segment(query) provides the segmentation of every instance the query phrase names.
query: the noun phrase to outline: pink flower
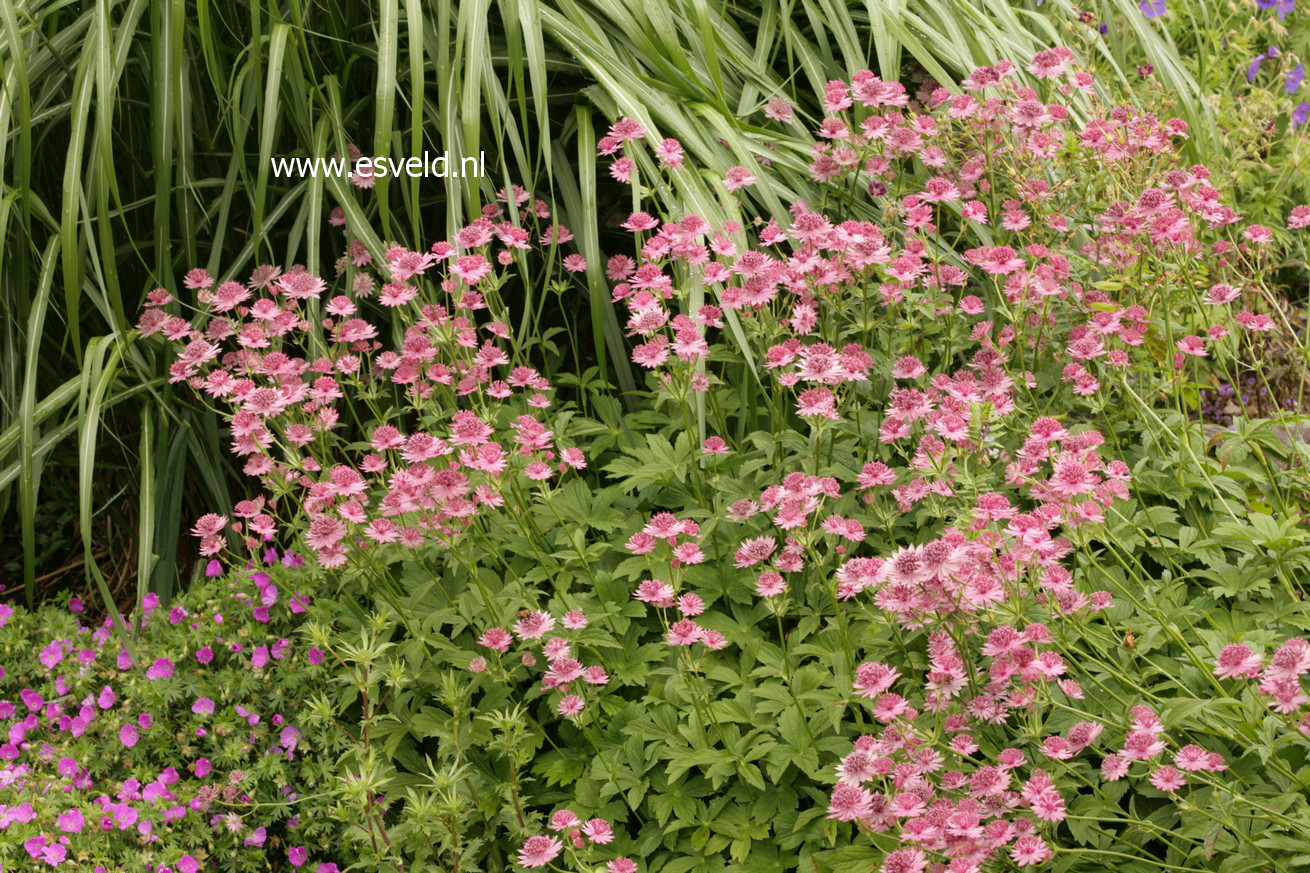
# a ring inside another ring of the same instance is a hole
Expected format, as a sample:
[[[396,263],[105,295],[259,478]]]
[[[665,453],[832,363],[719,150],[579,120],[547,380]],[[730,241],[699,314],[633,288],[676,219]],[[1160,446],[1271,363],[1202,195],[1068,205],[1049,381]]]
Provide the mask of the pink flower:
[[[1210,753],[1200,746],[1195,744],[1189,744],[1181,749],[1174,757],[1174,764],[1178,769],[1186,771],[1213,770],[1225,769],[1222,756],[1216,753]]]
[[[555,812],[551,817],[547,826],[551,831],[562,832],[578,826],[582,823],[575,813],[567,809],[562,809]]]
[[[512,642],[512,638],[509,632],[499,627],[493,627],[484,632],[478,641],[480,645],[503,653],[507,652]]]
[[[58,829],[66,833],[80,833],[84,825],[84,817],[82,811],[77,808],[72,808],[59,815],[56,820],[56,825]]]
[[[767,598],[775,597],[786,590],[786,583],[780,574],[773,572],[767,572],[760,575],[755,590],[759,596]]]
[[[797,414],[803,417],[821,417],[832,420],[838,420],[839,416],[836,410],[835,397],[830,389],[824,387],[815,387],[802,392],[797,399]]]
[[[765,106],[763,113],[765,117],[774,120],[784,123],[791,123],[794,118],[794,109],[791,103],[784,98],[778,97],[770,100]]]
[[[734,566],[738,568],[746,568],[759,563],[769,558],[777,548],[777,540],[771,536],[763,536],[744,541],[739,547],[735,556]]]
[[[1205,303],[1212,305],[1222,305],[1231,302],[1240,296],[1240,291],[1225,283],[1220,283],[1212,286],[1207,292]]]
[[[1251,678],[1259,675],[1263,665],[1262,659],[1247,646],[1239,643],[1234,643],[1224,646],[1216,660],[1216,667],[1213,672],[1217,676],[1224,679]]]
[[[1159,790],[1171,792],[1184,786],[1187,780],[1182,773],[1174,767],[1169,765],[1162,765],[1155,770],[1150,777],[1150,783]]]
[[[725,454],[729,453],[729,449],[725,441],[721,437],[713,436],[705,439],[702,449],[705,454]]]
[[[1270,243],[1273,239],[1273,235],[1269,228],[1258,224],[1252,224],[1243,231],[1243,237],[1258,245]]]
[[[871,812],[872,796],[867,790],[860,786],[846,783],[839,783],[834,789],[830,798],[830,803],[827,817],[840,821],[850,821],[861,820],[870,816]]]
[[[857,667],[853,686],[857,695],[873,699],[891,687],[900,676],[897,670],[885,664],[877,662],[864,662]]]
[[[292,867],[298,868],[306,862],[308,853],[304,846],[296,846],[288,849],[288,860]]]
[[[1138,730],[1130,731],[1125,739],[1123,750],[1119,753],[1128,760],[1146,760],[1162,752],[1166,747],[1166,742],[1158,738],[1151,730]]]
[[[602,818],[592,818],[581,829],[583,834],[592,842],[596,844],[607,844],[613,841],[613,834],[610,824]]]
[[[138,728],[134,725],[130,724],[125,724],[120,729],[119,734],[119,738],[122,745],[128,748],[134,747],[138,742],[140,735]]]
[[[882,873],[921,873],[928,868],[928,859],[924,852],[916,848],[899,849],[888,854],[884,859],[881,869]]]
[[[518,854],[518,864],[530,868],[542,867],[546,865],[560,854],[563,848],[562,843],[556,838],[543,835],[537,835],[528,838]]]
[[[228,517],[212,513],[203,516],[197,520],[192,529],[192,534],[198,538],[216,535],[224,529],[228,522]]]
[[[997,795],[1004,791],[1010,784],[1010,773],[995,767],[987,766],[976,770],[970,778],[970,792],[977,797],[988,797]]]
[[[725,186],[729,191],[735,191],[741,188],[754,185],[757,181],[756,179],[747,168],[740,166],[734,166],[728,170],[724,180]]]
[[[555,619],[547,612],[537,610],[520,619],[514,626],[515,633],[522,639],[535,639],[543,636],[555,627]]]
[[[669,645],[676,646],[688,646],[702,639],[705,630],[689,619],[684,619],[674,623],[670,628],[667,638]]]
[[[146,671],[146,677],[152,681],[172,677],[174,673],[174,664],[170,659],[162,657],[155,660]]]
[[[1020,867],[1036,865],[1052,858],[1054,853],[1045,842],[1038,836],[1030,834],[1019,837],[1011,848],[1010,857]]]
[[[636,863],[627,857],[619,857],[607,863],[607,873],[637,873],[638,867]]]

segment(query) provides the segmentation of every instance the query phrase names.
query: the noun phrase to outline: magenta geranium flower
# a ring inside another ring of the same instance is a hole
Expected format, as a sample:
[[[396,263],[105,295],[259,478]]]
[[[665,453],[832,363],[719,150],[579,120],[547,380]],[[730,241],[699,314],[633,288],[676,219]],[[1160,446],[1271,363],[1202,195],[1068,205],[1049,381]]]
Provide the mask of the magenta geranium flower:
[[[56,825],[58,829],[66,833],[80,833],[84,825],[84,817],[82,811],[77,808],[72,808],[59,815],[56,819]]]
[[[174,674],[174,665],[172,661],[165,657],[160,657],[155,660],[146,671],[147,678],[152,681],[172,677]]]

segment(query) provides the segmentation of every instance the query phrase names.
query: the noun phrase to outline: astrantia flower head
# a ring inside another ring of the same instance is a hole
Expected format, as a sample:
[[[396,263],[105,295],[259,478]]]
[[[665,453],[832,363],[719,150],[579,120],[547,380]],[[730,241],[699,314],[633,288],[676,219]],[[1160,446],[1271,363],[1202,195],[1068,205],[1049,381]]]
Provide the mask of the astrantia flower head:
[[[536,639],[543,636],[555,627],[555,619],[547,612],[538,611],[529,613],[518,620],[514,627],[515,633],[522,639]]]
[[[1217,677],[1230,679],[1237,678],[1249,678],[1259,675],[1263,665],[1262,659],[1244,644],[1234,643],[1224,646],[1216,660],[1216,666],[1213,672]]]
[[[517,857],[518,863],[525,867],[532,868],[543,867],[556,858],[562,852],[563,844],[556,838],[543,835],[537,835],[528,838],[520,850]]]

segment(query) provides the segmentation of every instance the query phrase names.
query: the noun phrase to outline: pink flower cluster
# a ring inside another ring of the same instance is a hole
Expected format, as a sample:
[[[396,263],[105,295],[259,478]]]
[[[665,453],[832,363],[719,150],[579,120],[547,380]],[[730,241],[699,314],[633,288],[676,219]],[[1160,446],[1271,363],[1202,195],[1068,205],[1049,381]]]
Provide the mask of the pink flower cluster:
[[[1310,672],[1310,643],[1299,637],[1287,639],[1267,661],[1243,643],[1230,643],[1223,648],[1216,659],[1214,674],[1223,679],[1259,679],[1258,691],[1264,697],[1268,697],[1270,708],[1281,714],[1295,713],[1310,701],[1302,686],[1302,677]],[[1310,710],[1302,714],[1298,729],[1310,737]]]
[[[490,627],[477,640],[480,645],[496,653],[498,668],[505,669],[498,656],[509,652],[515,635],[523,642],[541,640],[541,649],[547,663],[541,682],[542,688],[561,693],[554,708],[558,714],[567,718],[574,718],[586,708],[586,697],[580,692],[587,686],[606,686],[611,679],[601,665],[584,666],[574,654],[574,643],[565,635],[548,636],[556,627],[556,619],[550,612],[525,610],[513,627],[513,634],[501,627]],[[566,631],[580,631],[587,627],[588,619],[581,610],[570,610],[564,614],[560,622]],[[470,662],[469,669],[476,674],[486,671],[490,666],[485,657],[477,656]],[[520,656],[520,663],[529,670],[537,665],[535,654],[525,649]]]
[[[178,304],[165,290],[151,293],[139,327],[143,336],[161,332],[180,347],[171,376],[230,409],[232,454],[244,460],[243,472],[258,479],[266,495],[238,502],[230,516],[211,512],[192,528],[204,555],[219,554],[233,537],[252,552],[291,524],[321,566],[343,566],[351,553],[393,543],[412,550],[428,543],[447,546],[481,514],[499,508],[511,477],[543,484],[588,464],[578,448],[559,445],[547,419],[551,386],[536,369],[521,363],[502,313],[479,325],[476,315],[500,306],[490,272],[513,262],[514,252],[533,247],[529,231],[506,220],[496,221],[499,206],[489,213],[423,253],[394,247],[386,251],[378,282],[365,269],[373,257],[355,241],[347,244],[351,265],[338,264],[351,277],[348,292],[329,297],[328,282],[301,269],[257,268],[246,282],[218,282],[204,270],[191,270],[184,281],[202,308],[194,323],[168,313]],[[373,427],[364,454],[345,450],[339,404],[350,394],[375,391],[384,383],[403,393],[416,410],[429,414],[457,399],[478,408],[451,409],[432,426],[403,430],[389,423]],[[384,351],[377,327],[362,314],[359,302],[376,294],[379,305],[401,311],[408,325],[397,349]],[[542,233],[541,246],[557,246],[573,238],[567,229],[555,224]],[[499,433],[493,423],[498,407],[518,400],[513,423]],[[278,518],[278,495],[291,489],[300,518]]]

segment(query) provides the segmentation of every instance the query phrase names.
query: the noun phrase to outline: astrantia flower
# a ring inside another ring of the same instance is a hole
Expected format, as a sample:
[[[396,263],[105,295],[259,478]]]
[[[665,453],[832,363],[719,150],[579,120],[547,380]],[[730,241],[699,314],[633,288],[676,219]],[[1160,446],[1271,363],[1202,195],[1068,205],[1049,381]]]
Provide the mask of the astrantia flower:
[[[840,783],[834,789],[831,795],[827,818],[842,821],[853,821],[867,818],[871,812],[872,795],[863,787],[846,783]]]
[[[1186,779],[1182,773],[1174,767],[1169,765],[1164,765],[1157,768],[1150,777],[1150,783],[1159,790],[1172,792],[1182,787],[1186,784]]]
[[[1006,771],[995,767],[985,766],[976,770],[970,778],[970,791],[976,797],[988,797],[997,795],[1004,791],[1010,784],[1010,774]]]
[[[557,838],[543,835],[536,835],[527,839],[518,854],[518,863],[525,867],[532,868],[545,866],[559,855],[564,847]]]
[[[1054,853],[1041,837],[1031,834],[1019,837],[1011,848],[1010,857],[1020,867],[1036,865],[1052,858]],[[1163,0],[1159,3],[1163,10]],[[1148,1],[1143,0],[1144,4]]]
[[[581,829],[583,834],[593,843],[603,845],[613,841],[613,834],[610,824],[602,818],[592,818]]]
[[[772,99],[765,105],[764,112],[765,117],[774,120],[784,123],[791,123],[794,118],[794,109],[791,103],[784,98],[778,97]]]
[[[1127,760],[1146,760],[1162,752],[1166,747],[1166,742],[1162,739],[1157,738],[1156,734],[1149,730],[1138,729],[1129,732],[1125,740],[1123,749],[1119,754]]]
[[[1207,292],[1205,303],[1212,305],[1222,305],[1230,302],[1238,298],[1241,292],[1232,286],[1225,283],[1219,283],[1212,286]]]
[[[1181,748],[1174,758],[1174,765],[1180,770],[1189,771],[1208,770],[1212,769],[1212,755],[1199,745],[1190,744]]]
[[[768,559],[777,548],[777,540],[771,536],[763,536],[744,541],[737,550],[734,562],[734,566],[738,568],[744,568],[752,566]]]
[[[864,662],[857,667],[853,687],[857,695],[872,699],[890,688],[900,676],[899,672],[894,668],[880,662]]]
[[[576,814],[570,810],[566,809],[561,809],[552,814],[547,826],[551,831],[562,832],[578,826],[582,823]]]
[[[555,627],[555,620],[548,612],[539,611],[530,613],[519,620],[514,627],[515,633],[522,639],[533,639],[540,638]]]
[[[677,646],[686,646],[698,641],[704,636],[704,630],[694,622],[689,619],[683,619],[672,624],[667,635],[667,640],[670,645]]]
[[[740,166],[734,166],[728,170],[724,180],[725,187],[730,191],[735,191],[741,188],[756,184],[756,179],[747,168]]]
[[[585,701],[581,696],[571,694],[561,698],[557,705],[557,713],[562,716],[570,718],[582,712],[585,707]]]
[[[922,873],[928,868],[928,858],[923,851],[915,848],[899,849],[888,854],[884,859],[881,869],[882,873]]]
[[[1244,644],[1234,643],[1224,646],[1216,660],[1216,666],[1213,671],[1216,676],[1226,679],[1249,678],[1259,675],[1263,664],[1262,659]]]
[[[702,447],[702,451],[707,454],[726,454],[730,451],[728,446],[722,438],[717,436],[711,436],[705,440]]]
[[[832,392],[826,387],[815,387],[802,392],[797,399],[797,414],[803,417],[821,417],[833,420],[838,420],[839,416],[836,411],[835,398]]]
[[[775,597],[786,590],[786,583],[782,576],[775,572],[765,572],[758,578],[755,590],[759,596],[767,598]]]

